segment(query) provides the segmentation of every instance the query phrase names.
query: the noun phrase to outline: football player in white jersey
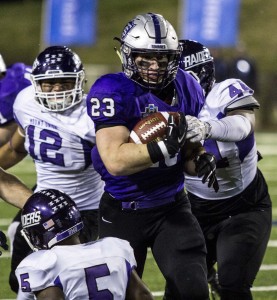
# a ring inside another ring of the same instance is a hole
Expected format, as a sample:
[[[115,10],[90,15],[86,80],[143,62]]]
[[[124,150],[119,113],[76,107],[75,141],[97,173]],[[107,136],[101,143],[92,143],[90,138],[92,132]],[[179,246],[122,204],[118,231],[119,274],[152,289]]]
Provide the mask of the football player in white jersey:
[[[75,203],[67,194],[55,189],[46,189],[35,193],[28,199],[22,210],[21,219],[23,229],[22,234],[34,252],[28,256],[21,262],[16,271],[16,275],[20,284],[17,300],[30,299],[53,299],[66,299],[71,300],[80,299],[149,300],[154,300],[152,294],[136,273],[136,263],[133,250],[128,242],[117,238],[109,237],[92,242],[81,244],[79,237],[79,232],[83,226],[80,213]]]
[[[85,72],[81,61],[78,55],[65,46],[52,46],[47,48],[39,54],[34,63],[31,75],[32,85],[26,88],[19,93],[14,104],[14,115],[19,126],[9,142],[0,148],[0,166],[6,169],[19,162],[28,154],[32,157],[35,163],[37,178],[37,186],[35,191],[51,187],[60,188],[75,199],[84,221],[84,227],[80,236],[82,242],[93,240],[98,236],[97,223],[98,204],[103,191],[103,184],[98,173],[94,169],[91,161],[90,152],[95,143],[95,133],[94,124],[86,112],[86,96],[83,90],[85,79]],[[19,247],[19,256],[22,250],[21,245],[17,246],[15,237],[14,246],[14,254]],[[18,257],[12,265],[13,270],[22,258]],[[16,233],[20,240],[19,228]],[[18,286],[12,289],[17,291]]]
[[[254,133],[255,117],[254,110],[260,106],[253,96],[254,91],[239,79],[230,79],[217,83],[215,79],[215,69],[213,59],[208,49],[198,42],[184,39],[182,57],[180,67],[195,77],[202,87],[205,93],[206,101],[198,117],[186,116],[188,124],[188,131],[187,138],[194,142],[201,141],[208,152],[212,153],[216,156],[217,162],[216,173],[220,190],[216,193],[203,184],[198,177],[185,176],[185,184],[191,203],[192,211],[196,216],[204,233],[208,252],[207,259],[208,269],[212,270],[213,265],[217,263],[220,299],[237,300],[245,300],[252,299],[251,288],[262,262],[270,235],[271,229],[272,214],[271,201],[266,182],[261,172],[257,166],[259,155],[257,151]]]

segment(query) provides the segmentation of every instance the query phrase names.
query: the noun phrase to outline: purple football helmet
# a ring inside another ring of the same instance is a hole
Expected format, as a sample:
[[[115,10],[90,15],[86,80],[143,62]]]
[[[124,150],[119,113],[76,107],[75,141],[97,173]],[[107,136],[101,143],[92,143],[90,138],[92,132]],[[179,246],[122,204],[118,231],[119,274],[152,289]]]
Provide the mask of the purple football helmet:
[[[34,62],[31,77],[35,90],[35,100],[46,109],[52,111],[64,111],[81,102],[83,97],[83,87],[85,76],[83,65],[78,55],[65,46],[52,46],[47,48],[42,52],[38,56]],[[58,79],[72,79],[76,81],[73,89],[57,92],[43,92],[41,88],[41,81],[45,80]]]
[[[52,189],[48,189],[46,190],[42,190],[35,193],[27,200],[22,210],[21,217],[22,229],[21,233],[33,251],[36,251],[40,249],[49,249],[61,241],[80,231],[83,227],[83,224],[80,213],[74,201],[66,194],[58,190]]]
[[[215,69],[214,60],[210,53],[209,49],[204,46],[200,43],[196,41],[192,40],[179,40],[183,47],[180,63],[179,67],[191,74],[200,84],[206,95],[210,91],[215,81]]]

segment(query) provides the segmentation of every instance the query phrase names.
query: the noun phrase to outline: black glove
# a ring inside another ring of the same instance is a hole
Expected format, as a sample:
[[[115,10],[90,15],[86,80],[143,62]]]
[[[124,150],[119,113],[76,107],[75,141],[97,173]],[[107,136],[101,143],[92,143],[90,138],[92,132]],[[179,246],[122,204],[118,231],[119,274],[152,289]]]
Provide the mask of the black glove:
[[[199,155],[194,159],[195,167],[196,172],[198,177],[202,177],[203,176],[202,180],[202,184],[208,182],[208,187],[214,186],[213,187],[216,193],[217,191],[218,193],[219,187],[218,182],[216,176],[215,169],[216,171],[216,161],[215,156],[209,153],[204,153],[200,155]]]
[[[4,250],[8,250],[7,239],[4,233],[0,230],[0,248],[1,246]],[[1,257],[2,253],[0,250],[0,255]]]
[[[154,163],[163,159],[174,156],[175,154],[179,152],[180,148],[184,145],[186,137],[187,129],[187,124],[186,119],[183,113],[180,113],[179,124],[176,124],[173,115],[169,115],[167,129],[166,137],[162,140],[158,142],[151,142],[147,144],[148,151],[151,159],[153,163]]]

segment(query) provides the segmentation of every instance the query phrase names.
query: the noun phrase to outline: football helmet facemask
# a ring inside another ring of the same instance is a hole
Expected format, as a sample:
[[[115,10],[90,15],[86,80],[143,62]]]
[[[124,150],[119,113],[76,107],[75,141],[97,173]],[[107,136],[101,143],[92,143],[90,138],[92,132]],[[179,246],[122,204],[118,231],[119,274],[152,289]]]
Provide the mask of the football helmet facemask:
[[[199,82],[205,93],[207,95],[211,89],[215,81],[215,71],[214,60],[210,53],[209,49],[204,46],[200,43],[196,41],[192,40],[179,40],[183,48],[180,63],[180,68],[181,68],[189,73]]]
[[[81,61],[78,55],[65,46],[52,46],[47,48],[42,52],[38,56],[34,62],[32,71],[31,78],[35,91],[35,100],[47,110],[52,111],[64,111],[74,106],[82,101],[85,75],[84,69]],[[42,92],[41,83],[44,80],[52,80],[64,79],[74,80],[75,83],[73,89],[60,91],[56,91]]]
[[[66,194],[58,190],[52,189],[45,190],[42,190],[33,194],[27,201],[24,206],[21,213],[21,221],[23,229],[21,231],[22,235],[25,239],[33,251],[36,251],[40,249],[49,249],[56,244],[78,232],[83,228],[83,224],[79,210],[73,200]]]
[[[120,52],[120,56],[122,64],[122,68],[127,77],[131,79],[147,89],[160,89],[165,87],[176,77],[181,51],[181,47],[178,41],[178,38],[172,25],[159,14],[147,13],[148,14],[138,15],[126,25],[122,33],[121,38],[114,38],[121,43]],[[155,69],[151,68],[152,62],[156,65]]]

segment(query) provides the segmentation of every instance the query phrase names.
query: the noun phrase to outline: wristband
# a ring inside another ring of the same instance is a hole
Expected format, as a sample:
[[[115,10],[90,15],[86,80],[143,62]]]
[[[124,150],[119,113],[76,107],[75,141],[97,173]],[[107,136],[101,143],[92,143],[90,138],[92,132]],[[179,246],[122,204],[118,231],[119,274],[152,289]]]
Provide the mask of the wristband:
[[[167,148],[163,140],[158,142],[151,142],[147,144],[147,147],[150,158],[153,163],[155,163],[166,158],[170,156],[167,150]]]

